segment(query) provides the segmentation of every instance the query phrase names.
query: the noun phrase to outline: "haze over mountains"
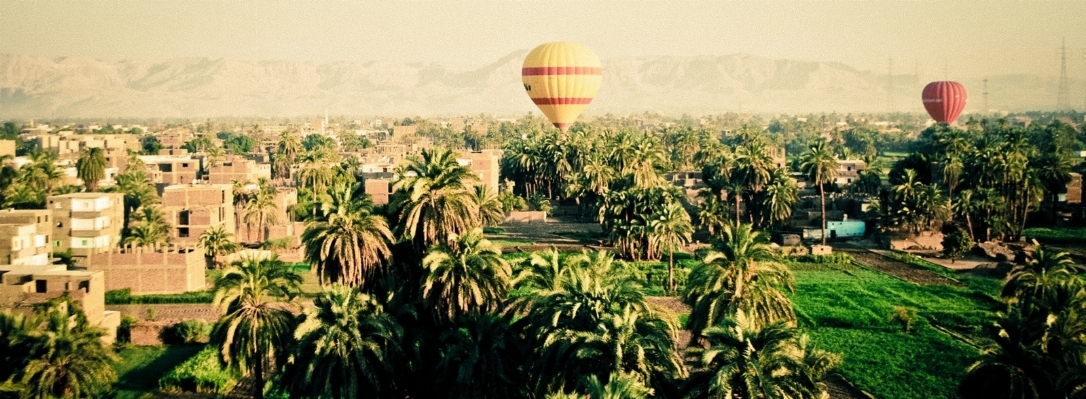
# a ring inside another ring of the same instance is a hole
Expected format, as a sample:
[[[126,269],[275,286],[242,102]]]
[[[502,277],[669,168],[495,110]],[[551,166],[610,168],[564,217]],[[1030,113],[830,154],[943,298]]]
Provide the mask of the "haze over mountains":
[[[22,55],[0,55],[0,118],[159,117],[204,117],[225,116],[286,117],[330,113],[334,115],[420,115],[424,116],[476,114],[515,115],[536,111],[520,85],[520,66],[526,51],[518,51],[482,66],[467,69],[435,63],[242,61],[205,58],[109,61],[77,57],[56,58]],[[603,85],[587,114],[652,112],[695,115],[737,111],[757,113],[884,112],[891,108],[887,92],[887,74],[857,70],[841,63],[779,60],[743,54],[717,56],[681,57],[664,56],[603,59]],[[1047,72],[1034,75],[988,76],[989,108],[1010,111],[1054,109],[1058,81]],[[926,82],[943,78],[911,74],[894,75],[894,111],[922,112],[919,93]],[[980,111],[983,106],[981,77],[960,80],[971,91],[966,113]],[[1071,104],[1081,110],[1085,93],[1081,82],[1072,80]]]

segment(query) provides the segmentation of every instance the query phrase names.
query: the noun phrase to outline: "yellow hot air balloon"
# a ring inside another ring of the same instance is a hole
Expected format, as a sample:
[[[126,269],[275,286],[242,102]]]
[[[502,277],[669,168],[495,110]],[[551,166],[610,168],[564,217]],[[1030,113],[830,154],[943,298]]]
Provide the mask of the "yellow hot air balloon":
[[[599,59],[592,50],[582,44],[570,42],[552,42],[540,45],[531,51],[525,58],[522,69],[522,80],[527,94],[554,126],[565,133],[575,120],[582,113],[598,92],[602,79],[601,65]]]

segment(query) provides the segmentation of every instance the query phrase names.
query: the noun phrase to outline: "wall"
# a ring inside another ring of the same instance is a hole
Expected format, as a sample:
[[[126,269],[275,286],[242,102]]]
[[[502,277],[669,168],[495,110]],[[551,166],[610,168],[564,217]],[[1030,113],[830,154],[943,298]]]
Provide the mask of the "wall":
[[[128,288],[135,294],[177,293],[202,290],[206,288],[205,274],[206,264],[203,251],[198,248],[173,247],[161,248],[116,248],[100,254],[90,254],[84,259],[77,260],[77,266],[94,271],[101,271],[105,272],[106,290],[114,290]]]

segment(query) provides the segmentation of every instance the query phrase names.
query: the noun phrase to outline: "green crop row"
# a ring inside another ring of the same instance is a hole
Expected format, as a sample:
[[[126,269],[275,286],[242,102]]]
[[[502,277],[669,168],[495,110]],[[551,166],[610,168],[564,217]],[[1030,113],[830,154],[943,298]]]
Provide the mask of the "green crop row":
[[[143,304],[196,304],[211,303],[214,295],[211,291],[198,291],[175,294],[162,294],[132,295],[131,289],[125,288],[126,289],[107,291],[105,294],[105,304],[110,305]]]
[[[1036,228],[1028,228],[1024,230],[1024,234],[1028,241],[1034,239],[1042,243],[1063,244],[1086,244],[1086,227],[1081,227],[1075,228],[1069,227],[1047,228],[1040,227]]]

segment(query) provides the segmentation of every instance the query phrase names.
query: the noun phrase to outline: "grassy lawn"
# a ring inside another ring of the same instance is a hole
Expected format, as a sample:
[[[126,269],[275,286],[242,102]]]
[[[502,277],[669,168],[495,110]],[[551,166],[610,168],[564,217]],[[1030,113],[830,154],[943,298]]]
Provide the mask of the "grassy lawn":
[[[114,387],[112,398],[119,399],[131,399],[140,398],[157,389],[158,380],[165,374],[181,363],[189,359],[202,349],[202,345],[174,345],[170,346],[140,347],[130,346],[117,352],[119,359],[115,364],[118,380]]]
[[[792,264],[798,285],[793,299],[799,322],[819,347],[841,354],[845,360],[839,371],[858,387],[880,398],[955,398],[958,384],[967,368],[978,356],[977,350],[969,343],[954,338],[935,327],[949,330],[963,337],[979,337],[992,323],[1000,304],[992,297],[998,288],[998,280],[969,277],[961,277],[967,288],[943,286],[920,286],[850,264]],[[900,326],[889,320],[894,306],[903,306],[918,310],[912,333],[903,333]]]

